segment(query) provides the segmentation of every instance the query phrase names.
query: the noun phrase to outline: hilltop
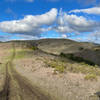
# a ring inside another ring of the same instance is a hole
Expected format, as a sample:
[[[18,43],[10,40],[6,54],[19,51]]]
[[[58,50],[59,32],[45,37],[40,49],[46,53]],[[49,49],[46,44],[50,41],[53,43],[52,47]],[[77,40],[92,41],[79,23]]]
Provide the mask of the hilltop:
[[[19,46],[19,44],[23,44],[21,45],[23,46],[27,45],[31,47],[31,46],[35,46],[39,49],[45,52],[57,55],[60,55],[62,53],[66,55],[67,54],[73,54],[74,56],[83,58],[92,62],[100,66],[100,59],[99,61],[100,57],[100,45],[98,44],[91,43],[87,42],[77,42],[72,40],[66,39],[42,39],[40,40],[35,40],[19,41],[14,41],[17,45],[17,42]]]

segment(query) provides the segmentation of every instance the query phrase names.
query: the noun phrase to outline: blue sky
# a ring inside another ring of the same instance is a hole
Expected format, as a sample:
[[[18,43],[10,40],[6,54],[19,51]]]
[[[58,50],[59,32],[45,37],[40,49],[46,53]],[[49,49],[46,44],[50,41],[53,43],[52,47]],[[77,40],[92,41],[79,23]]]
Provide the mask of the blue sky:
[[[100,22],[100,0],[1,0],[0,3],[0,40],[5,41],[5,40],[20,39],[30,39],[49,38],[67,38],[76,40],[81,41],[91,41],[100,43],[100,28],[99,30]],[[97,38],[95,40],[95,36],[99,38]]]

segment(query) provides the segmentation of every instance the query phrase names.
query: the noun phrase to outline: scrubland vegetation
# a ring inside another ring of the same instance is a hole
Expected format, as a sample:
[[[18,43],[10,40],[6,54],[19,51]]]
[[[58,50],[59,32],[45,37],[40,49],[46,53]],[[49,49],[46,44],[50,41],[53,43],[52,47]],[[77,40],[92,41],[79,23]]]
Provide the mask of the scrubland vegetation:
[[[54,73],[58,72],[61,73],[65,73],[69,72],[76,73],[81,73],[86,75],[85,78],[86,80],[90,80],[88,79],[92,80],[95,79],[93,80],[97,80],[97,77],[100,76],[100,69],[98,65],[90,65],[90,62],[88,65],[85,61],[84,63],[84,59],[82,62],[78,62],[78,63],[70,59],[66,58],[64,58],[60,57],[59,59],[51,60],[46,60],[45,62],[48,66],[49,67],[55,68],[54,69]]]

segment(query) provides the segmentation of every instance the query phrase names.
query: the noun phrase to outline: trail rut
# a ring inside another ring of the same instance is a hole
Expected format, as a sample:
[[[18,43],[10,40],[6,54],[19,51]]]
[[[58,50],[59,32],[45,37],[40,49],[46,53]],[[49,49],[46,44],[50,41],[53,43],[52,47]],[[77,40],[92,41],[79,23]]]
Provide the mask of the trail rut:
[[[51,100],[51,97],[47,95],[47,94],[42,91],[37,87],[31,84],[28,80],[29,79],[27,79],[19,74],[15,69],[13,63],[14,57],[15,59],[16,50],[14,45],[11,47],[13,48],[13,52],[11,57],[7,63],[6,64],[6,74],[5,83],[3,89],[0,93],[0,100]]]

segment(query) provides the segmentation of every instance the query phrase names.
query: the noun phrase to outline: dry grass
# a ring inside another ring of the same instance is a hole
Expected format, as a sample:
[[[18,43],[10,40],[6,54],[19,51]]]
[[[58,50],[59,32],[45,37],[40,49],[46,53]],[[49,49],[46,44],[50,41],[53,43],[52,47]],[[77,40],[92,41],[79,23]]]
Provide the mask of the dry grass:
[[[78,73],[87,74],[91,75],[100,76],[100,68],[96,65],[94,66],[83,63],[78,63],[66,61],[64,61],[60,59],[55,59],[57,60],[46,60],[45,62],[48,66],[49,67],[55,68],[54,69],[54,71],[57,71],[61,73],[66,72]]]

